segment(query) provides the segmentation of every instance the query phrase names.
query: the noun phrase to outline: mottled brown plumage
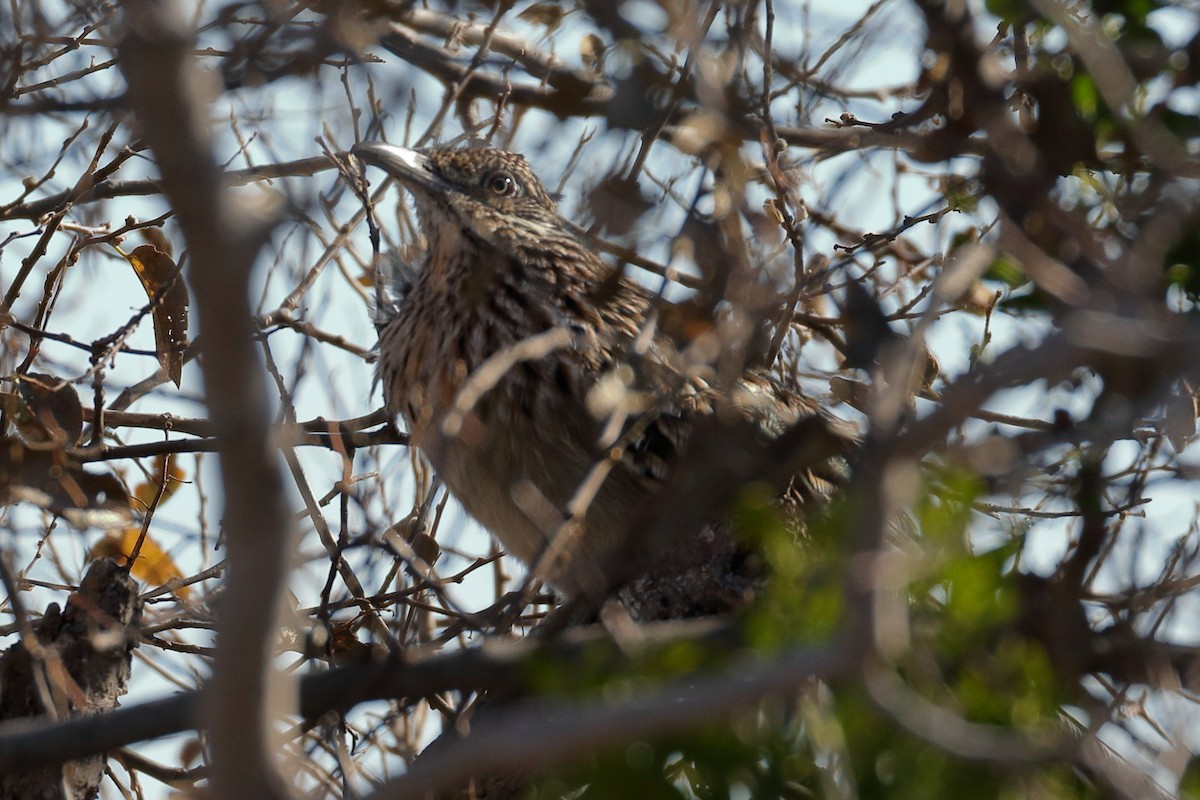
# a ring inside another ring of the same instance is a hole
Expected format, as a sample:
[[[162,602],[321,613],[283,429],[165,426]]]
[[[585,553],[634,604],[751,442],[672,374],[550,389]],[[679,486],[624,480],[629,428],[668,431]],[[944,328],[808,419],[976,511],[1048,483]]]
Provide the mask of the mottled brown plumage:
[[[683,446],[696,418],[725,403],[776,433],[801,416],[819,413],[811,402],[760,375],[747,375],[731,398],[720,395],[708,381],[705,365],[682,365],[670,343],[653,331],[651,294],[604,263],[558,216],[555,204],[521,155],[490,149],[435,149],[421,152],[375,143],[356,146],[355,155],[395,177],[413,194],[428,253],[395,318],[381,330],[378,370],[389,409],[404,418],[414,440],[458,499],[514,556],[536,565],[552,538],[569,535],[542,564],[547,578],[570,593],[595,583],[597,565],[618,548],[667,476],[674,454]],[[800,496],[824,490],[819,477],[806,476]],[[713,547],[727,560],[733,556],[731,543]]]

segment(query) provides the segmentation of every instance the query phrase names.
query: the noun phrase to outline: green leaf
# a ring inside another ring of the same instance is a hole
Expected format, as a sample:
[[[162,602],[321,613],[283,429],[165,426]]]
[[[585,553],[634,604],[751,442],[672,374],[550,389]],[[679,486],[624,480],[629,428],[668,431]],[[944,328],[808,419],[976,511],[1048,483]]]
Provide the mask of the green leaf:
[[[997,304],[997,308],[1008,314],[1020,316],[1025,315],[1041,314],[1047,311],[1046,296],[1037,290],[1011,295],[1003,299]]]
[[[1095,122],[1100,102],[1097,88],[1091,75],[1085,72],[1079,71],[1070,79],[1070,86],[1072,102],[1082,118]]]
[[[1015,24],[1023,18],[1028,18],[1031,14],[1028,4],[1019,0],[986,0],[985,6],[990,13],[1009,24]]]
[[[984,280],[996,281],[1001,282],[1014,289],[1025,285],[1028,281],[1019,262],[1008,253],[999,253],[982,276]]]

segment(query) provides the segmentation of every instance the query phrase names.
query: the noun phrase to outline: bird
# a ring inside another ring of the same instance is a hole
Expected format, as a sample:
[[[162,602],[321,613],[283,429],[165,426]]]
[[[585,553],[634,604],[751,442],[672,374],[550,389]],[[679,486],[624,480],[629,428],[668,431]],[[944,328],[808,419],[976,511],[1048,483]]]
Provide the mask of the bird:
[[[418,150],[369,140],[353,147],[353,156],[398,181],[411,194],[425,244],[424,262],[407,278],[403,299],[379,332],[377,372],[389,412],[405,421],[410,437],[458,501],[504,548],[569,597],[605,585],[603,565],[619,555],[645,509],[660,497],[697,423],[728,407],[774,436],[798,420],[825,414],[815,401],[758,370],[741,375],[732,389],[719,387],[710,364],[683,359],[678,345],[657,326],[660,297],[606,261],[559,214],[556,202],[521,154],[487,147],[432,147]],[[638,600],[636,618],[676,617],[726,610],[744,601],[751,578],[739,575],[743,547],[715,526],[695,534],[685,548],[687,568],[702,573],[718,598],[698,599],[694,576],[648,572],[640,591],[658,591],[662,597]],[[831,493],[845,470],[840,457],[794,481],[788,491],[802,503]],[[853,446],[853,433],[843,434],[848,448]]]

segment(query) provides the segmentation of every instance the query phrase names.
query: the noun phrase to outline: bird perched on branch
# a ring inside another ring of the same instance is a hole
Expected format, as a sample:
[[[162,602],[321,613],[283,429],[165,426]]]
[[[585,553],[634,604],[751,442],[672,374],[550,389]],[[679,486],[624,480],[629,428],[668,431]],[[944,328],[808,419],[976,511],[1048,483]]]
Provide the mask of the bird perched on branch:
[[[503,547],[568,594],[606,587],[606,565],[628,553],[633,529],[659,499],[698,421],[728,411],[773,437],[800,420],[821,415],[814,402],[759,373],[749,373],[722,392],[709,364],[687,359],[655,326],[655,295],[609,266],[559,217],[555,203],[521,155],[494,149],[410,149],[370,141],[354,147],[354,156],[394,177],[412,194],[426,245],[425,264],[417,271],[396,314],[380,331],[378,373],[389,409],[406,420],[412,438],[465,509],[502,542]],[[643,583],[665,593],[634,616],[675,616],[722,610],[735,604],[745,585],[738,573],[739,545],[718,525],[703,531],[681,531],[672,545],[682,554],[666,572],[649,570]],[[828,492],[839,471],[832,461],[796,477],[787,493],[799,503]],[[850,447],[851,434],[833,436]]]

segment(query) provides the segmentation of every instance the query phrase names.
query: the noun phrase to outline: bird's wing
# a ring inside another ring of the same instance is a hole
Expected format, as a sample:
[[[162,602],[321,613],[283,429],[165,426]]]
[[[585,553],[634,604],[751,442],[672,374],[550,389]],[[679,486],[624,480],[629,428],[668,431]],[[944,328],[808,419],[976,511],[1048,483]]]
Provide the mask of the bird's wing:
[[[731,392],[723,392],[708,379],[709,369],[689,367],[671,337],[656,328],[660,312],[670,314],[672,306],[663,307],[662,298],[619,273],[601,287],[600,313],[614,315],[605,327],[613,338],[596,351],[607,354],[593,375],[625,370],[624,387],[632,400],[614,408],[610,423],[615,417],[620,435],[601,443],[606,450],[612,445],[620,446],[622,468],[642,482],[655,487],[667,479],[672,467],[686,449],[697,423],[725,408],[758,427],[766,441],[777,438],[805,418],[820,417],[846,446],[841,453],[794,476],[788,486],[780,486],[782,500],[788,505],[801,506],[827,498],[849,478],[846,457],[854,448],[858,437],[851,425],[826,413],[817,401],[760,370],[746,373]]]
[[[658,484],[665,480],[675,462],[686,450],[693,431],[701,420],[714,414],[720,408],[732,410],[742,419],[753,423],[767,440],[775,439],[804,419],[819,417],[846,443],[840,452],[792,477],[789,485],[780,488],[783,502],[798,509],[825,500],[850,477],[847,457],[856,445],[857,436],[851,425],[824,412],[816,401],[763,373],[751,372],[744,376],[730,396],[724,395],[702,378],[673,376],[675,386],[658,386],[654,403],[641,414],[630,418],[624,432],[623,467],[647,483]]]

